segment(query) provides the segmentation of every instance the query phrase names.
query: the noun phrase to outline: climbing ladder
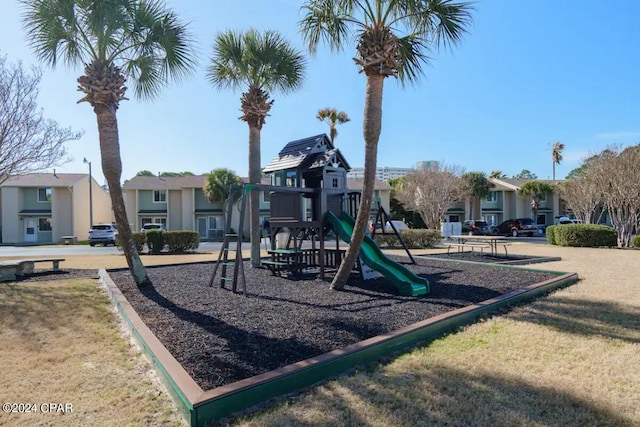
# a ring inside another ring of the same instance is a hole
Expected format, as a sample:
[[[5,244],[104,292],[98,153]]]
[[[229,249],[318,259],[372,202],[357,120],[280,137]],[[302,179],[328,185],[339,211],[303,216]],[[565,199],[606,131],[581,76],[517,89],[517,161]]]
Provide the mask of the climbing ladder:
[[[246,284],[242,254],[242,247],[243,235],[242,231],[248,195],[256,184],[247,184],[242,186],[236,185],[230,187],[229,196],[226,202],[225,210],[225,222],[223,243],[210,280],[209,286],[213,286],[218,269],[220,269],[220,287],[225,288],[226,282],[232,282],[232,291],[237,292],[238,279],[240,276],[243,294],[247,296]],[[231,229],[234,196],[241,189],[238,232],[236,233],[231,233]],[[230,247],[230,243],[234,238],[236,242],[235,247]],[[235,253],[230,256],[230,251]],[[229,270],[233,271],[229,276]]]

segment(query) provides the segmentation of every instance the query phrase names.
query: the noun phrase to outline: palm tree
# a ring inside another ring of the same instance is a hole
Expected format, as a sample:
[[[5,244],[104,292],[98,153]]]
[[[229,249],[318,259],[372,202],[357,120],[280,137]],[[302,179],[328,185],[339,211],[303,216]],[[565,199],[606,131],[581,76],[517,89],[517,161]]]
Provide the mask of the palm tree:
[[[555,182],[555,165],[560,163],[563,159],[562,152],[566,145],[558,141],[553,144],[552,149],[551,158],[552,156],[553,172],[553,179]]]
[[[221,89],[246,90],[241,97],[241,110],[243,114],[239,119],[247,122],[249,129],[249,183],[259,184],[261,179],[260,150],[260,133],[274,101],[270,99],[270,92],[288,93],[300,87],[303,81],[306,61],[302,53],[296,50],[276,31],[266,31],[260,35],[256,30],[252,29],[244,33],[231,31],[220,33],[216,36],[213,48],[214,53],[207,71],[207,77],[214,87]],[[251,266],[260,266],[259,192],[253,191],[250,198],[251,250]]]
[[[505,174],[500,170],[494,170],[490,172],[489,178],[494,178],[498,179],[507,178],[506,174]]]
[[[77,65],[84,64],[84,74],[78,78],[78,90],[86,95],[77,102],[89,102],[97,117],[103,174],[107,181],[115,217],[123,250],[131,273],[138,285],[147,284],[149,280],[134,244],[127,216],[120,182],[122,170],[116,112],[121,101],[127,99],[125,81],[129,80],[133,87],[135,96],[144,99],[152,99],[169,80],[184,77],[194,66],[193,53],[190,45],[191,39],[186,26],[179,21],[174,13],[166,9],[163,2],[155,0],[123,0],[101,1],[67,0],[24,0],[24,22],[32,48],[39,59],[53,67],[62,59],[66,64]]]
[[[223,202],[229,196],[229,190],[232,185],[238,185],[242,183],[242,181],[233,170],[225,168],[220,168],[212,170],[210,174],[209,173],[203,190],[204,194],[208,201],[212,203],[217,202]]]
[[[459,41],[471,20],[469,3],[458,3],[448,0],[308,0],[302,7],[306,13],[301,23],[301,30],[311,53],[315,53],[321,40],[326,41],[331,49],[339,51],[353,39],[357,40],[357,51],[354,60],[366,78],[363,130],[365,145],[365,171],[360,204],[349,248],[331,285],[332,289],[343,289],[356,259],[367,228],[370,208],[373,196],[377,157],[378,140],[381,132],[383,83],[386,77],[395,77],[402,83],[417,81],[423,72],[423,65],[428,63],[427,53],[431,50],[432,43],[436,46],[446,46]]]
[[[523,184],[517,191],[518,195],[531,198],[531,204],[534,220],[538,221],[537,220],[540,199],[543,195],[552,193],[554,188],[552,185],[544,181],[533,180],[535,181],[529,181]]]
[[[466,172],[461,176],[462,192],[464,195],[470,199],[470,213],[471,217],[468,219],[475,219],[475,215],[474,202],[490,194],[490,190],[489,183],[484,172]]]
[[[328,123],[330,128],[330,139],[333,144],[338,133],[336,127],[337,124],[343,124],[350,121],[350,119],[346,113],[342,111],[338,112],[335,108],[325,108],[318,111],[316,118],[321,121]]]

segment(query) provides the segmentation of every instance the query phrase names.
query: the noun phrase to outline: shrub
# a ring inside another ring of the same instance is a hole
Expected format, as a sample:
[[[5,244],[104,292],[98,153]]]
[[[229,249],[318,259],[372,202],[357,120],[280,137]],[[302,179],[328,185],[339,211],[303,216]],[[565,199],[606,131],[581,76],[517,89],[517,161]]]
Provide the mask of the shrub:
[[[168,246],[169,252],[176,252],[178,253],[192,250],[196,250],[199,246],[200,237],[199,232],[183,230],[181,231],[164,231],[162,235],[164,243]]]
[[[427,248],[431,248],[435,247],[437,243],[441,241],[442,237],[439,230],[419,229],[401,229],[399,232],[408,248],[414,249]],[[397,247],[401,247],[399,240],[395,234],[380,234],[376,233],[373,240],[380,246]]]
[[[550,225],[545,228],[545,233],[547,240],[547,242],[552,245],[557,245],[556,234],[557,225]]]
[[[634,237],[632,241],[632,247],[639,248],[640,248],[640,235],[638,235]]]
[[[617,235],[615,230],[607,226],[595,224],[568,224],[559,226],[554,230],[556,243],[561,246],[584,247],[610,247],[617,246]]]
[[[142,252],[146,239],[145,233],[139,232],[133,232],[132,235],[133,240],[136,247],[136,249],[140,254]],[[119,238],[119,233],[116,237],[116,246],[118,250],[122,251],[122,247]]]
[[[159,254],[164,247],[163,231],[154,229],[155,230],[150,230],[146,232],[146,242],[149,249],[149,254]]]

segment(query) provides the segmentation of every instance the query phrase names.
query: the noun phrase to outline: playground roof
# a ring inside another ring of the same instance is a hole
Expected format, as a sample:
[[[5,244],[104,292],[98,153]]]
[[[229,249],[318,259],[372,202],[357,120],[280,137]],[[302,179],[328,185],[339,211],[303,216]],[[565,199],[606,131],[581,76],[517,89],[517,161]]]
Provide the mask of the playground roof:
[[[312,168],[325,167],[334,155],[340,166],[349,171],[350,167],[346,160],[339,150],[335,148],[326,134],[321,134],[289,142],[285,146],[278,154],[263,170],[264,173],[298,168]]]

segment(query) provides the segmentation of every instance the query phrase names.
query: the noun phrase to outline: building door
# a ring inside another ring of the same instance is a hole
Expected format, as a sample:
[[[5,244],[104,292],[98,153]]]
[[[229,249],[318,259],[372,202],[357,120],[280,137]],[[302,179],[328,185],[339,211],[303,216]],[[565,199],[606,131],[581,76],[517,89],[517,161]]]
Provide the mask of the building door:
[[[37,222],[35,218],[24,218],[24,242],[37,242]]]
[[[198,217],[197,220],[197,228],[201,239],[207,239],[208,237],[207,222],[207,218],[205,217]]]

